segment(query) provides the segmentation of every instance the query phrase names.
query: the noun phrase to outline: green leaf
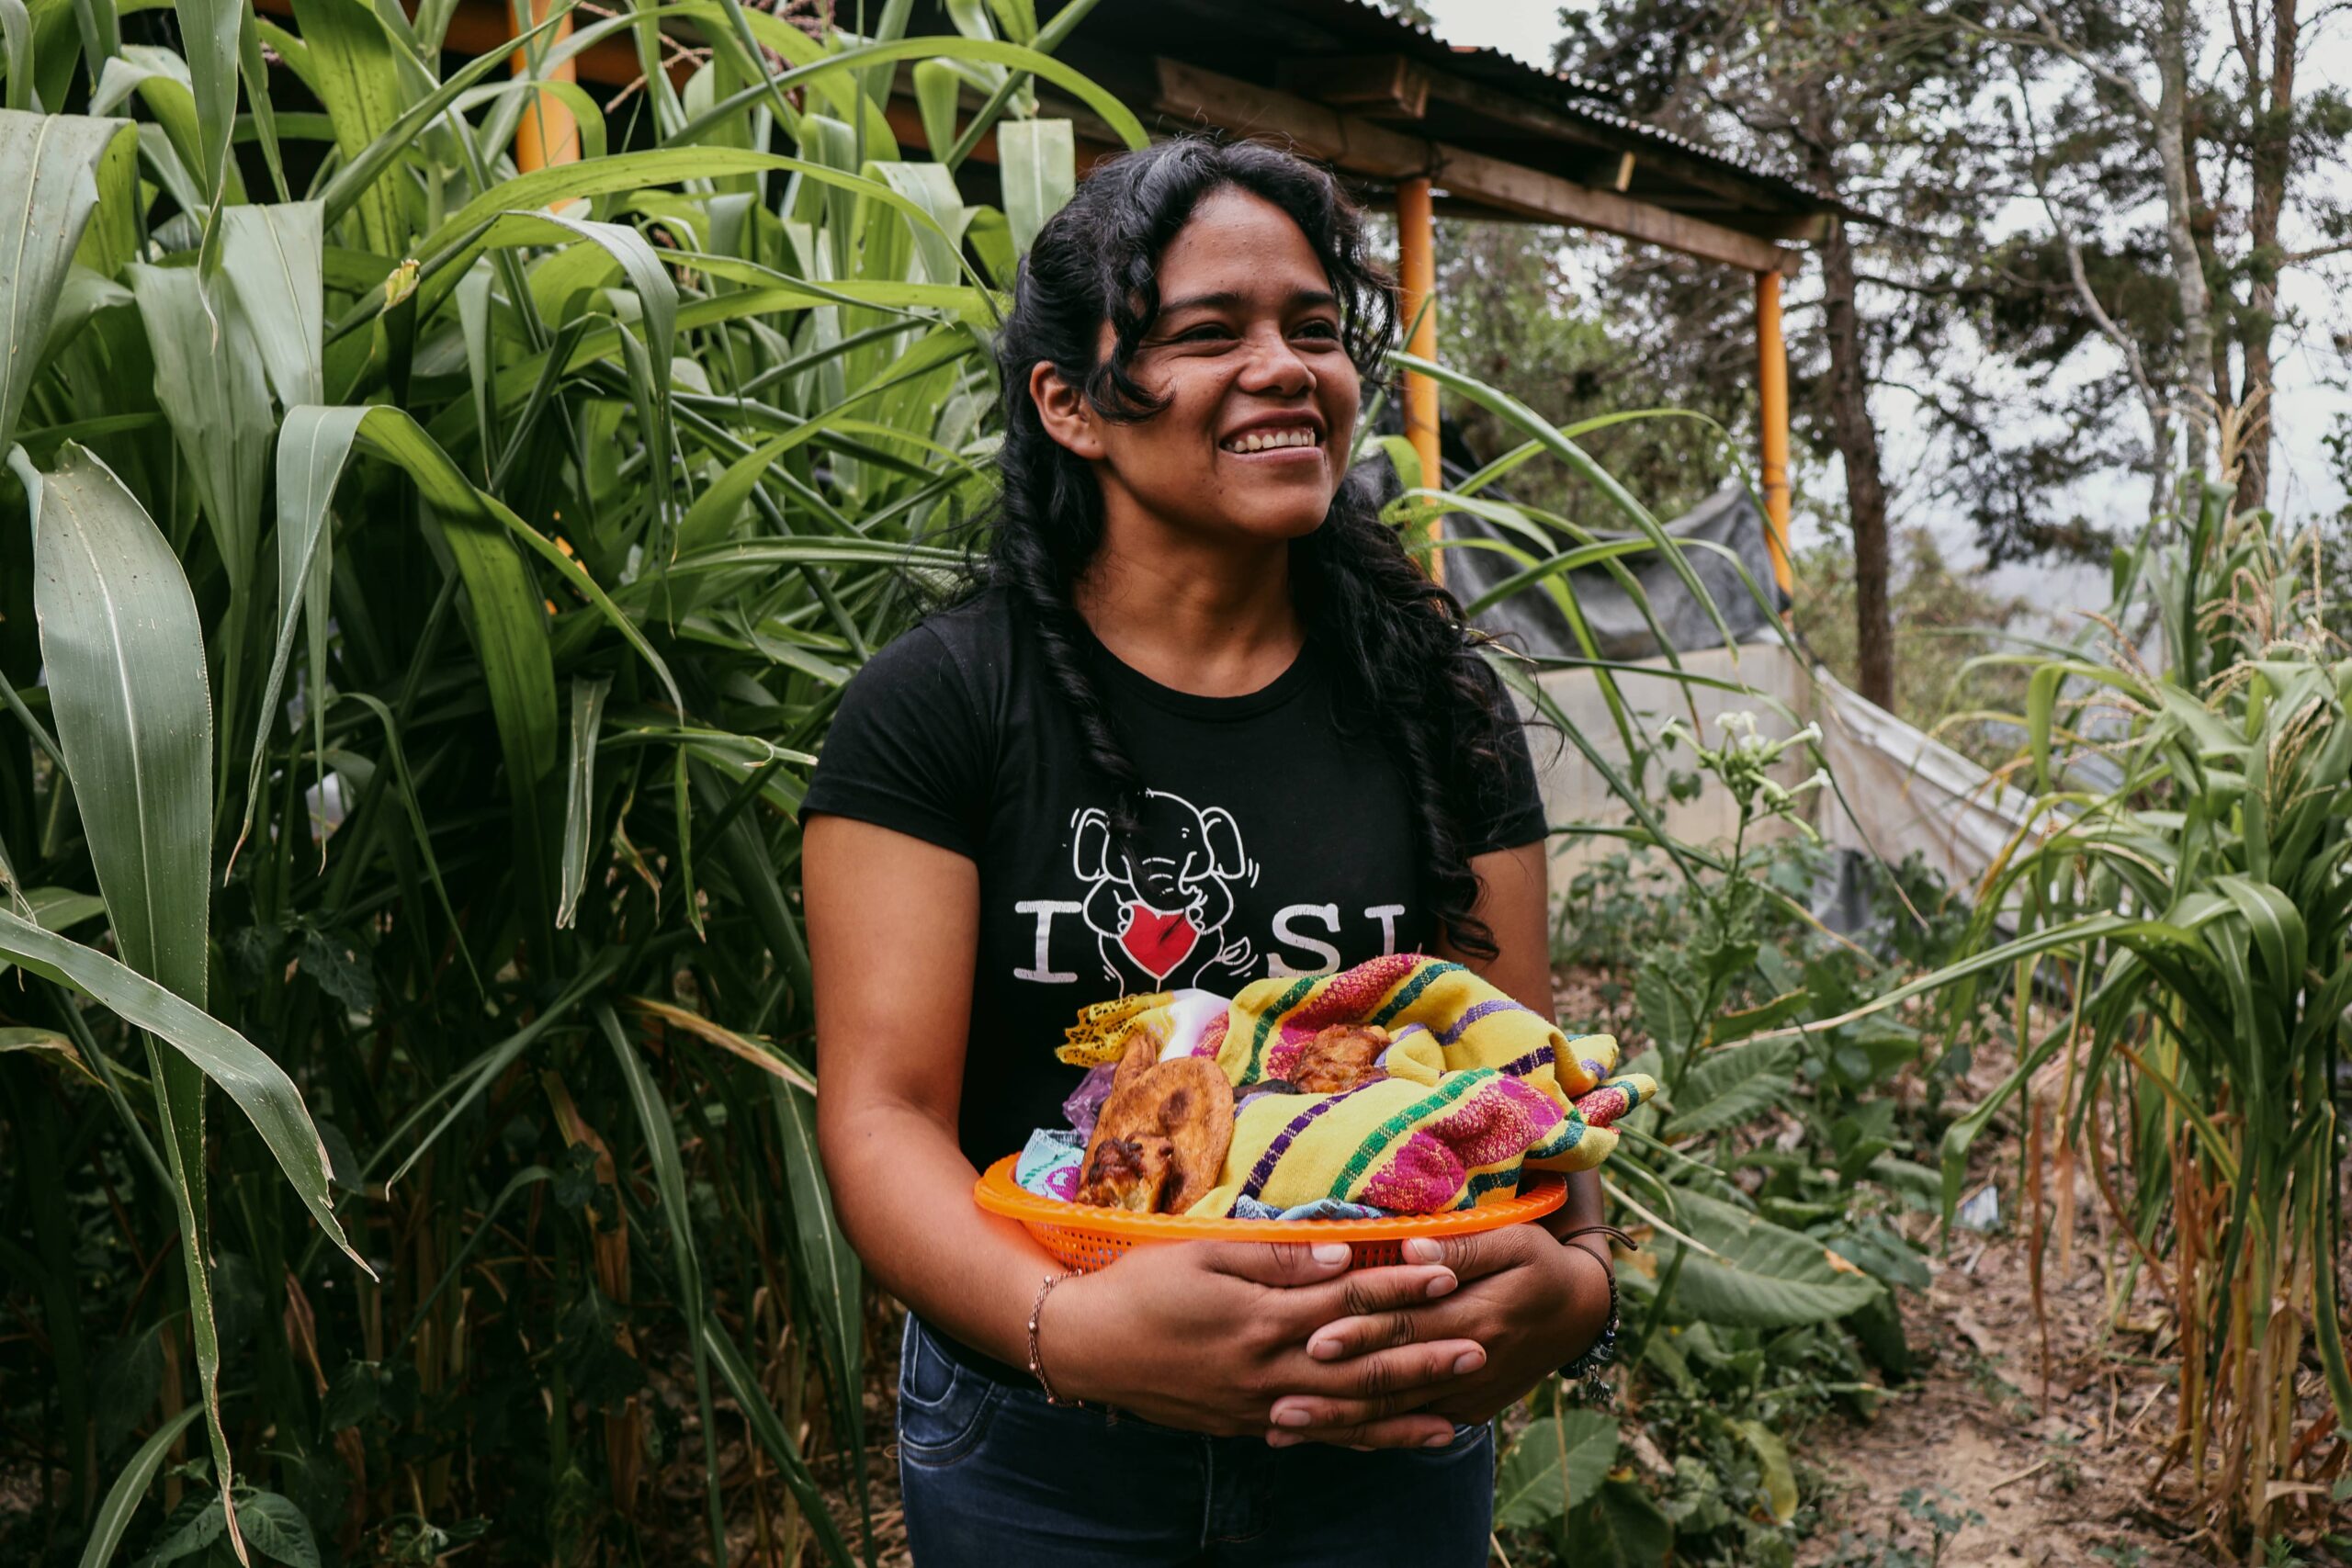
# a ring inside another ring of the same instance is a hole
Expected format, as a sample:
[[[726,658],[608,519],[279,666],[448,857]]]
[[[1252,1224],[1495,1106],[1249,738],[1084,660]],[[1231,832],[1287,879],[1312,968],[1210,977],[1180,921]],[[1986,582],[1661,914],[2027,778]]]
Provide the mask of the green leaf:
[[[201,1020],[208,981],[211,727],[202,636],[192,594],[167,542],[111,471],[84,449],[68,442],[56,470],[42,477],[18,453],[10,459],[27,492],[34,529],[36,612],[56,729],[119,950],[130,966]],[[209,1282],[204,1074],[192,1059],[166,1055],[149,1036],[146,1050],[175,1201],[198,1374],[224,1510],[232,1483],[232,1459],[219,1406],[220,1348]],[[0,914],[0,951],[44,973],[73,972],[39,952],[47,943],[85,951],[10,914]]]
[[[248,1544],[265,1556],[289,1568],[322,1568],[320,1552],[307,1519],[290,1500],[274,1492],[255,1491],[248,1493],[238,1502],[239,1522]]]
[[[1616,1421],[1599,1410],[1573,1409],[1531,1421],[1502,1459],[1498,1472],[1494,1509],[1495,1529],[1536,1529],[1562,1517],[1595,1495],[1619,1451]]]
[[[245,793],[245,805],[232,864],[251,829],[267,758],[267,740],[275,720],[299,618],[311,595],[305,591],[320,574],[319,561],[332,559],[330,504],[354,438],[368,410],[303,405],[290,408],[279,434],[277,465],[277,627],[253,743]],[[314,656],[310,708],[317,732],[313,750],[323,758],[323,662]],[[323,637],[324,624],[312,605],[313,633]]]
[[[235,596],[243,597],[250,580],[260,533],[260,513],[276,423],[262,360],[232,291],[216,288],[209,299],[196,269],[133,265],[126,270],[144,324],[155,368],[155,394],[198,491]]]
[[[938,59],[917,62],[910,74],[928,147],[934,160],[944,160],[956,141],[956,117],[962,79],[953,66]]]
[[[1009,121],[999,128],[998,136],[1005,211],[1017,254],[1026,255],[1043,226],[1073,195],[1076,184],[1074,131],[1070,121],[1065,119]]]
[[[356,165],[372,150],[385,144],[405,108],[398,47],[367,0],[293,0],[294,12],[311,65],[311,73],[346,165]],[[410,226],[398,184],[383,177],[389,164],[379,160],[362,178],[355,166],[355,186],[329,192],[326,215],[329,222],[355,203],[361,249],[395,261],[409,254]]]
[[[779,1077],[771,1077],[769,1086],[781,1133],[794,1224],[790,1239],[795,1268],[815,1312],[836,1395],[855,1422],[861,1418],[863,1291],[859,1260],[840,1230],[817,1145],[814,1097]]]
[[[0,43],[5,43],[5,65],[6,73],[6,110],[36,114],[43,111],[34,77],[34,21],[23,0],[0,0]]]
[[[0,210],[18,216],[7,266],[0,269],[0,320],[13,351],[0,355],[0,454],[9,447],[38,363],[20,345],[46,343],[53,312],[76,249],[100,197],[95,174],[110,143],[131,126],[128,120],[66,115],[38,115],[0,108]]]
[[[1769,1328],[1832,1321],[1865,1303],[1881,1290],[1873,1280],[1833,1266],[1827,1249],[1812,1238],[1770,1224],[1734,1205],[1684,1188],[1676,1189],[1677,1221],[1707,1252],[1668,1239],[1668,1254],[1683,1253],[1677,1303],[1696,1319],[1726,1326]]]
[[[141,1446],[119,1472],[92,1520],[77,1568],[106,1568],[145,1495],[147,1487],[174,1443],[202,1411],[202,1405],[190,1405],[163,1423]]]
[[[1780,1437],[1756,1419],[1739,1418],[1729,1423],[1747,1443],[1758,1458],[1762,1485],[1774,1520],[1785,1526],[1793,1519],[1799,1502],[1798,1489],[1787,1450]]]
[[[185,579],[145,513],[94,457],[70,445],[61,469],[42,478],[17,465],[34,501],[39,569],[36,603],[57,726],[122,964],[3,910],[6,955],[77,987],[173,1047],[192,1067],[219,1085],[252,1122],[322,1228],[350,1254],[328,1201],[324,1152],[293,1081],[269,1057],[195,1005],[206,995],[209,861],[209,746],[202,655]]]
[[[510,531],[537,538],[512,513],[471,486],[447,455],[402,411],[379,406],[337,417],[334,411],[289,411],[288,427],[310,433],[297,453],[306,489],[305,505],[323,503],[355,439],[407,471],[443,532],[472,606],[469,619],[509,777],[509,798],[526,902],[552,911],[547,874],[553,846],[547,840],[540,793],[555,773],[559,747],[555,683],[542,598],[509,538]],[[632,624],[623,633],[650,657]],[[288,633],[281,619],[280,647]]]
[[[1675,1543],[1674,1526],[1641,1484],[1634,1480],[1611,1480],[1605,1482],[1590,1511],[1578,1516],[1570,1528],[1580,1549],[1579,1568],[1665,1568]]]
[[[1754,1041],[1702,1055],[1688,1071],[1672,1101],[1674,1114],[1660,1134],[1670,1139],[1719,1130],[1748,1121],[1780,1101],[1792,1089],[1793,1083],[1784,1066],[1790,1048],[1781,1041]]]
[[[202,631],[185,576],[167,542],[111,470],[84,448],[68,442],[54,470],[43,477],[20,459],[15,466],[32,502],[36,558],[35,604],[53,715],[99,882],[125,961],[201,1006],[205,998],[210,855],[210,715]]]
[[[286,409],[323,400],[322,346],[323,319],[322,288],[323,207],[316,201],[235,207],[223,210],[223,273],[235,291],[279,404]]]
[[[216,214],[230,186],[232,169],[229,156],[238,102],[239,34],[245,12],[245,0],[174,0],[181,43],[190,75],[199,129],[198,175]]]
[[[559,929],[571,928],[587,876],[589,849],[594,833],[594,765],[604,705],[611,684],[609,677],[574,677],[571,688],[570,764],[567,773],[567,803],[562,848],[560,896],[555,922]]]

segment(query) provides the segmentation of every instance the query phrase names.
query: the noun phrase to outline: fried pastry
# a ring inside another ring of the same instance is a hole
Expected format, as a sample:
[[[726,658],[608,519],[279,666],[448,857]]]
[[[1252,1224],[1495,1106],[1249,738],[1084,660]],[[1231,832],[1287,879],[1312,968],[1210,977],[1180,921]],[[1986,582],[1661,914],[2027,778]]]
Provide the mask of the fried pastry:
[[[1080,1203],[1147,1213],[1157,1212],[1167,1191],[1169,1180],[1174,1175],[1173,1143],[1163,1136],[1140,1139],[1110,1138],[1099,1141],[1083,1170],[1075,1201]]]
[[[1376,1061],[1392,1042],[1387,1031],[1376,1025],[1335,1025],[1325,1028],[1303,1044],[1288,1071],[1288,1079],[1302,1093],[1325,1094],[1342,1092],[1386,1076]]]
[[[1234,1101],[1232,1087],[1212,1059],[1184,1056],[1160,1063],[1151,1043],[1137,1040],[1122,1058],[1091,1138],[1082,1166],[1078,1201],[1163,1213],[1182,1213],[1216,1186],[1232,1137]],[[1166,1165],[1157,1183],[1152,1173],[1164,1145]],[[1130,1145],[1114,1153],[1105,1153],[1113,1143]],[[1148,1200],[1135,1201],[1148,1190]]]

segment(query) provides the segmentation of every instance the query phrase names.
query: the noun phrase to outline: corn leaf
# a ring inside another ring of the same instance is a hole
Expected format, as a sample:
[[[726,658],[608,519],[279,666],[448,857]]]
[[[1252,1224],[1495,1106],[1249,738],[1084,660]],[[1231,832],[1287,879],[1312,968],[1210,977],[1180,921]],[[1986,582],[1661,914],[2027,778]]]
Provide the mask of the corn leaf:
[[[43,116],[0,108],[0,211],[22,217],[14,232],[0,232],[0,319],[12,351],[0,355],[0,453],[15,440],[17,423],[38,364],[20,345],[46,343],[53,312],[77,246],[99,198],[96,171],[109,144],[130,126],[127,120],[65,115]]]
[[[193,475],[233,592],[242,598],[250,581],[259,539],[261,509],[275,425],[266,372],[243,311],[230,290],[216,290],[209,300],[195,269],[133,265],[126,271],[145,327],[156,373],[155,392],[184,460]]]
[[[1076,186],[1075,144],[1072,123],[1065,119],[1014,120],[1001,127],[998,132],[1005,213],[1011,226],[1016,254],[1026,255],[1043,225],[1070,199]]]

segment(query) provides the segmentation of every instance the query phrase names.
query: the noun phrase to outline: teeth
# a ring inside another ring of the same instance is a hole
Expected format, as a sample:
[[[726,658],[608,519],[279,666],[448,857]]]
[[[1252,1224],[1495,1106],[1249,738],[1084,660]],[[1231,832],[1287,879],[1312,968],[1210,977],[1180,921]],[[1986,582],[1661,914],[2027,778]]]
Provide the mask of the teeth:
[[[1317,439],[1312,428],[1301,428],[1293,430],[1249,433],[1225,443],[1228,449],[1242,453],[1250,453],[1281,447],[1305,447],[1317,445]]]

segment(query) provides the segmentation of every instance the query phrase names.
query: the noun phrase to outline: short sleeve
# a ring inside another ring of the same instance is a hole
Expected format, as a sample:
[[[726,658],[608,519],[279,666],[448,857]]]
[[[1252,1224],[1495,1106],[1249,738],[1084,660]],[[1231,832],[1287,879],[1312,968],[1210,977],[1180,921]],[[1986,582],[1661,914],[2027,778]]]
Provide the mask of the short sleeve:
[[[829,813],[880,825],[977,859],[985,832],[989,779],[993,775],[985,727],[955,654],[937,633],[919,625],[874,655],[846,686],[798,815],[803,823],[813,814]]]
[[[1489,669],[1487,672],[1492,704],[1502,720],[1498,739],[1502,767],[1498,777],[1492,768],[1477,770],[1460,784],[1462,839],[1467,857],[1544,840],[1548,835],[1548,820],[1522,719],[1505,682]]]

